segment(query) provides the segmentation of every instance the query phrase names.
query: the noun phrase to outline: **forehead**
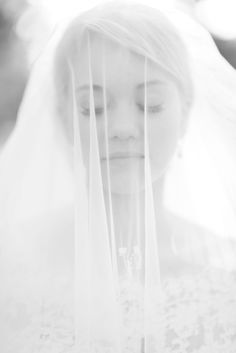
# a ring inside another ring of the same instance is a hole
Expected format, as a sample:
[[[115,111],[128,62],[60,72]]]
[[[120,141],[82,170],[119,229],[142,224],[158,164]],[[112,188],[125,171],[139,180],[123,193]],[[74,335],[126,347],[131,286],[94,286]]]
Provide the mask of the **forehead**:
[[[80,84],[84,84],[89,83],[89,61],[91,64],[91,68],[93,83],[102,84],[103,80],[103,75],[105,72],[106,84],[111,87],[123,87],[124,90],[134,85],[136,86],[145,81],[145,57],[109,38],[95,34],[89,37],[85,36],[83,40],[76,63],[76,71],[77,79]],[[156,64],[148,59],[147,66],[146,77],[148,81],[156,82],[157,85],[170,84],[171,79],[167,73]]]

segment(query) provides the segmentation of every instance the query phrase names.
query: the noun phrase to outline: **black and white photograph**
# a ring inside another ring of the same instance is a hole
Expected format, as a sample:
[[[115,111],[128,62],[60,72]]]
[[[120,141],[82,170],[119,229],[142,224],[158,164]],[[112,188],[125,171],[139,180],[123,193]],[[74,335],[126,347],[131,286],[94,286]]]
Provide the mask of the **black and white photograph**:
[[[236,353],[236,1],[230,0],[0,0],[0,353]]]

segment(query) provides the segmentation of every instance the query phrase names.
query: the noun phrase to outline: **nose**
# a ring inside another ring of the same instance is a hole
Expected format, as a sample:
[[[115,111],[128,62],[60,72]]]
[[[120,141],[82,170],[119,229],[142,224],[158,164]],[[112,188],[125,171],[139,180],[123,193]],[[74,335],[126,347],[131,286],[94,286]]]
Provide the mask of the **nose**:
[[[108,135],[109,139],[125,140],[134,139],[138,139],[141,137],[142,131],[141,121],[143,120],[139,117],[137,112],[135,111],[135,107],[132,106],[132,104],[124,103],[120,103],[110,114],[108,118]]]

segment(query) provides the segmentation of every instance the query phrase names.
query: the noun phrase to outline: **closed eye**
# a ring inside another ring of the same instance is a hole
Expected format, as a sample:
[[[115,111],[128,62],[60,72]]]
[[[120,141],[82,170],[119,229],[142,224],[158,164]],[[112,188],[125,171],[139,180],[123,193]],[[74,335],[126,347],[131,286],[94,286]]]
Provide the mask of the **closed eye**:
[[[159,112],[161,112],[162,111],[164,107],[163,108],[163,104],[158,104],[160,105],[151,105],[147,106],[147,112],[151,113],[152,114]],[[144,105],[140,104],[137,104],[137,105],[141,111],[145,111],[145,109]]]
[[[164,107],[163,108],[163,104],[158,104],[160,105],[153,105],[147,106],[147,112],[148,112],[152,114],[157,113],[162,111]],[[95,115],[98,116],[103,114],[104,112],[104,108],[102,107],[96,107],[95,110]],[[88,108],[83,108],[81,112],[82,114],[86,116],[90,116],[90,109]],[[144,112],[144,105],[140,104],[137,104],[140,110]]]
[[[99,115],[103,114],[104,110],[104,108],[102,107],[99,107],[95,108],[95,115]],[[90,109],[85,108],[83,109],[82,109],[81,113],[86,116],[90,116]]]

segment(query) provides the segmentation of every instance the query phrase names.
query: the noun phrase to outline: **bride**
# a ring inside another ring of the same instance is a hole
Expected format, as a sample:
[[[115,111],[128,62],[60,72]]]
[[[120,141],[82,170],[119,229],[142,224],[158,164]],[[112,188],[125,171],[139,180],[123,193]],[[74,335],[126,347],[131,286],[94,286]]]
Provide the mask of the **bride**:
[[[182,353],[235,352],[236,347],[235,216],[235,118],[236,106],[233,97],[236,80],[235,72],[220,55],[206,31],[186,15],[174,9],[150,8],[144,5],[115,2],[101,5],[75,17],[58,28],[35,64],[20,112],[17,126],[0,159],[1,265],[1,344],[5,352],[46,353],[78,352],[83,353]]]

